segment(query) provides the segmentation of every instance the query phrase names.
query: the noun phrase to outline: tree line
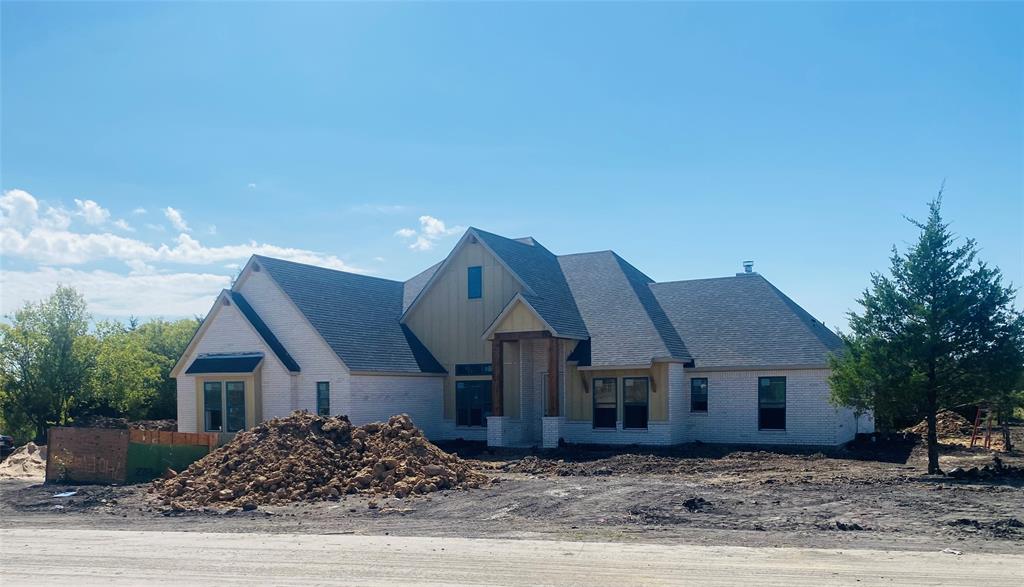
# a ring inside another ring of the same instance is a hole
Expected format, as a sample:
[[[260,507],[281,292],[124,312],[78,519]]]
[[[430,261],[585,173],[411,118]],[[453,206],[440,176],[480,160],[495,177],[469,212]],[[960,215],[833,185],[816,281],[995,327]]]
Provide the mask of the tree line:
[[[165,320],[154,319],[141,323],[132,317],[125,323],[109,320],[93,323],[83,296],[71,287],[59,285],[54,293],[42,301],[27,304],[0,324],[0,430],[22,442],[32,438],[43,441],[48,427],[73,424],[77,420],[91,416],[125,417],[130,420],[176,418],[176,387],[170,371],[200,324],[200,319]]]

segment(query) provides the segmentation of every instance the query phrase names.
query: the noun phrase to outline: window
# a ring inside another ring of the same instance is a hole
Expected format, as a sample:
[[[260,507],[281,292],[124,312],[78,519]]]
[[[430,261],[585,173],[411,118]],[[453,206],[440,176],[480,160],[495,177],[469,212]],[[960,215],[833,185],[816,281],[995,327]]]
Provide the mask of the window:
[[[204,429],[208,432],[219,432],[223,430],[223,415],[222,392],[222,383],[218,381],[216,382],[204,382]]]
[[[708,378],[693,378],[691,381],[691,412],[708,412]]]
[[[478,299],[482,298],[482,266],[471,266],[467,268],[468,284],[468,289],[467,291],[469,299]]]
[[[237,432],[245,429],[245,393],[244,382],[240,381],[232,381],[225,384],[226,405],[227,419],[227,432]]]
[[[483,363],[479,364],[456,364],[455,369],[455,376],[491,376],[493,371],[491,363]]]
[[[759,429],[764,430],[785,430],[786,426],[786,377],[760,377],[758,385]]]
[[[649,379],[645,377],[625,377],[623,381],[623,428],[630,429],[644,429],[648,428]]]
[[[592,383],[593,391],[593,428],[616,428],[617,412],[617,380],[613,378],[595,378]]]
[[[487,418],[491,412],[491,382],[486,380],[456,382],[456,426],[466,426],[487,427]]]
[[[320,416],[330,416],[329,382],[317,382],[316,386],[317,396],[317,414]]]

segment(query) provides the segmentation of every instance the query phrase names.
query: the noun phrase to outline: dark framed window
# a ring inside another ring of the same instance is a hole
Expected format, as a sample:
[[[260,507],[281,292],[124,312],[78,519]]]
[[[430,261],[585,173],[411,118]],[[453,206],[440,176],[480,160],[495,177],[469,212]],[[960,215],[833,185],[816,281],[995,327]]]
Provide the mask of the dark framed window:
[[[487,418],[491,413],[491,381],[485,380],[475,381],[456,381],[456,426],[464,426],[487,427]]]
[[[223,414],[222,391],[222,383],[218,381],[209,381],[203,383],[204,397],[204,430],[208,432],[219,432],[223,431]]]
[[[623,382],[623,429],[646,429],[648,425],[649,405],[649,377],[624,377]]]
[[[330,391],[329,382],[317,382],[316,385],[317,414],[320,416],[330,416]]]
[[[455,376],[488,376],[492,375],[492,365],[489,363],[481,363],[479,364],[456,364],[455,369]]]
[[[482,298],[482,266],[469,266],[467,270],[468,283],[467,292],[469,299],[477,299]]]
[[[616,428],[617,412],[617,378],[596,378],[592,381],[593,409],[593,428]]]
[[[786,377],[759,377],[758,382],[758,414],[759,430],[785,430],[786,426]]]
[[[230,381],[225,383],[225,392],[227,420],[227,432],[237,432],[245,429],[245,385],[243,381]]]
[[[708,412],[708,378],[691,378],[691,412]]]

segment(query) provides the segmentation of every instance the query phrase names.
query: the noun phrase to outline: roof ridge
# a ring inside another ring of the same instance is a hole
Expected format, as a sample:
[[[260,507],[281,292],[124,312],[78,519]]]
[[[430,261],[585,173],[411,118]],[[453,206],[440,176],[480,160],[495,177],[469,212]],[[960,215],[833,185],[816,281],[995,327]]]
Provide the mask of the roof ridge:
[[[605,250],[588,251],[556,255],[558,258],[591,255],[606,253],[610,253],[616,256],[618,256],[614,250],[608,249],[603,249]]]
[[[759,277],[766,282],[768,280],[758,273],[751,273],[753,274],[735,275],[714,277],[700,278],[686,279],[666,281],[655,281],[648,285],[666,285],[680,283],[690,283],[704,281],[735,279],[748,279],[751,277]]]
[[[257,254],[253,254],[252,258],[262,259],[321,270],[326,271],[363,278],[372,279],[400,284],[405,282],[401,281],[367,274],[341,270],[308,263],[304,263],[280,258]]]

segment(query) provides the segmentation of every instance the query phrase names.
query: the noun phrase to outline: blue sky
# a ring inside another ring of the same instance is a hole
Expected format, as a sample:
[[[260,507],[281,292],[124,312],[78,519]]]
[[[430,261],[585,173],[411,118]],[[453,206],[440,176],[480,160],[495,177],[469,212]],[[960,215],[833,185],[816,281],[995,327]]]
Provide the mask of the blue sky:
[[[444,257],[464,226],[476,226],[510,236],[532,235],[557,254],[612,248],[658,281],[729,275],[745,260],[828,325],[841,326],[872,271],[886,269],[891,245],[904,246],[916,232],[901,216],[925,216],[926,203],[946,180],[945,212],[957,232],[978,239],[984,260],[1001,267],[1009,281],[1024,285],[1024,9],[1012,4],[355,4],[183,3],[2,4],[2,156],[3,313],[46,293],[59,281],[79,286],[100,316],[202,314],[252,250],[402,280]]]

